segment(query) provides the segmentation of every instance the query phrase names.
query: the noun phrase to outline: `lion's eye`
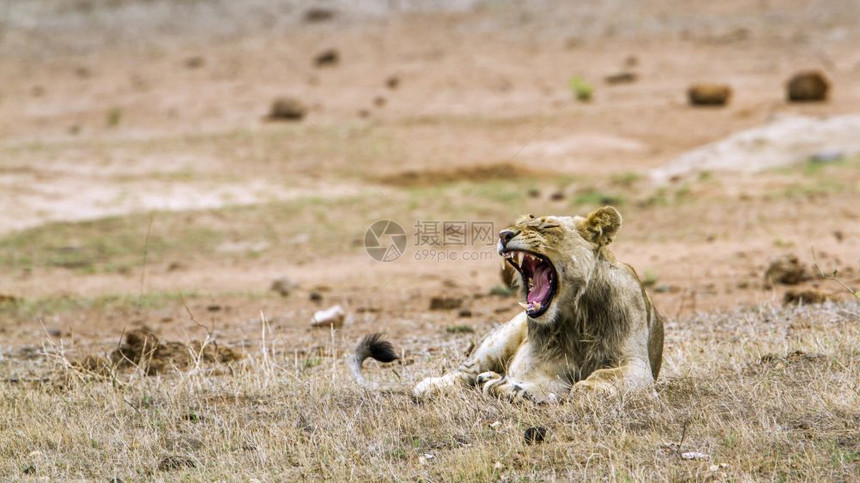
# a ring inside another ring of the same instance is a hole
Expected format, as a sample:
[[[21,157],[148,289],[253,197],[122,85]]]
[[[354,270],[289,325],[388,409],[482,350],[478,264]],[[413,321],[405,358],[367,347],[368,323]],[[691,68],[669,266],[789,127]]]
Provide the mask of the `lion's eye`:
[[[560,225],[559,224],[551,223],[544,223],[546,224],[542,224],[540,228],[543,229],[550,229],[559,228]]]

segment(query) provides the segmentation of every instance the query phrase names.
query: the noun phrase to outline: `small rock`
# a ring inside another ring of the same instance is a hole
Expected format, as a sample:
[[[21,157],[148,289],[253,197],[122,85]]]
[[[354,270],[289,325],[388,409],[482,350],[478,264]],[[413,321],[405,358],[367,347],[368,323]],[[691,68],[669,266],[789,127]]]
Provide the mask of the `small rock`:
[[[393,90],[398,88],[400,83],[400,78],[396,75],[391,75],[393,76],[389,76],[386,80],[386,85],[389,89]]]
[[[524,437],[526,444],[537,444],[543,442],[545,439],[547,432],[546,428],[539,426],[531,427],[525,430]]]
[[[378,96],[374,97],[373,102],[374,106],[380,108],[385,106],[387,102],[386,98],[382,96]]]
[[[784,304],[788,305],[793,304],[798,305],[803,304],[801,305],[821,304],[833,298],[831,296],[819,290],[811,289],[799,291],[790,290],[785,293],[783,300]]]
[[[699,452],[690,451],[692,452],[686,452],[681,454],[681,458],[684,460],[708,460],[710,459],[709,455]]]
[[[311,301],[318,302],[322,301],[323,297],[321,293],[314,291],[309,294],[309,300]]]
[[[630,55],[625,58],[624,65],[629,68],[635,67],[638,65],[639,61],[637,57],[633,55]]]
[[[284,297],[288,296],[292,290],[296,289],[296,284],[291,281],[286,277],[281,277],[273,281],[271,285],[270,290],[274,291],[278,293]]]
[[[218,312],[222,310],[222,306],[221,306],[217,304],[211,304],[207,306],[207,311],[212,312]]]
[[[611,85],[632,83],[636,81],[638,78],[637,74],[630,72],[619,72],[621,73],[612,74],[605,77],[604,80],[606,83]]]
[[[300,101],[294,98],[282,97],[275,100],[272,105],[268,117],[269,120],[284,120],[295,121],[303,119],[306,113],[306,108]]]
[[[311,324],[312,327],[326,327],[341,328],[344,324],[346,318],[346,314],[343,308],[339,305],[336,305],[324,310],[316,311],[313,316]]]
[[[553,201],[560,201],[565,199],[565,196],[564,192],[560,191],[556,191],[550,195],[550,200]]]
[[[494,421],[494,422],[489,424],[489,427],[492,429],[496,430],[501,427],[502,423],[499,421]]]
[[[432,297],[430,305],[430,310],[451,310],[460,308],[462,305],[462,299],[458,298],[446,297]]]
[[[6,304],[15,305],[13,304],[18,304],[22,299],[16,296],[5,294],[0,293],[0,305]]]
[[[787,100],[791,102],[808,102],[823,101],[827,99],[829,87],[829,82],[822,72],[818,71],[804,71],[798,73],[791,77],[787,84]]]
[[[538,198],[540,195],[541,191],[535,188],[532,188],[527,191],[527,195],[531,198]]]
[[[357,113],[357,115],[361,118],[366,118],[370,116],[370,111],[367,109],[360,109]]]
[[[338,65],[340,58],[339,51],[335,49],[328,49],[321,52],[316,56],[314,60],[314,64],[318,67],[331,66]]]
[[[201,56],[194,56],[186,59],[185,62],[185,66],[190,69],[196,69],[205,66],[205,59]]]
[[[688,90],[688,100],[691,105],[698,106],[722,106],[728,103],[732,93],[731,86],[720,84],[697,84],[692,86]]]
[[[842,242],[844,239],[844,233],[840,230],[835,230],[833,233],[834,238],[839,242]]]
[[[335,11],[330,9],[319,7],[314,7],[307,10],[304,15],[304,18],[306,22],[312,23],[328,21],[334,18],[336,13]]]
[[[461,317],[467,318],[472,317],[472,311],[468,309],[462,309],[458,312],[458,316]]]
[[[796,255],[792,254],[787,254],[771,260],[770,264],[765,273],[764,279],[765,287],[769,288],[774,284],[796,285],[811,278],[805,265],[801,263]]]

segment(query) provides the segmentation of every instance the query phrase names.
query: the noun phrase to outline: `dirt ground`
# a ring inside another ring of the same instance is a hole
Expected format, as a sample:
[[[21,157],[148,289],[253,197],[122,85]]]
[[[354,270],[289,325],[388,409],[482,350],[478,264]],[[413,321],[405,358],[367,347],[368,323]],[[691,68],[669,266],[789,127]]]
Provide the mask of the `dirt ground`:
[[[421,364],[434,354],[464,350],[470,340],[517,313],[516,299],[500,294],[499,262],[492,239],[436,246],[418,244],[418,231],[450,222],[489,226],[494,234],[521,213],[581,215],[605,203],[618,207],[625,219],[613,252],[636,268],[667,322],[667,375],[684,374],[687,336],[704,315],[782,305],[786,291],[812,290],[851,308],[852,298],[840,284],[821,278],[814,264],[849,286],[860,287],[860,157],[852,153],[832,162],[809,162],[753,173],[707,172],[665,184],[652,183],[651,172],[686,152],[786,114],[820,117],[860,113],[860,5],[853,1],[573,2],[442,1],[429,4],[408,1],[328,2],[247,1],[37,0],[0,5],[0,260],[0,371],[6,380],[39,380],[64,361],[112,351],[127,331],[144,328],[181,343],[207,338],[251,354],[266,348],[266,329],[274,352],[287,360],[340,357],[364,333],[383,330]],[[384,264],[370,257],[364,246],[367,227],[386,218],[403,226],[408,241],[402,257]],[[787,103],[784,84],[796,71],[822,70],[833,86],[825,103]],[[727,83],[734,91],[725,107],[690,107],[686,88],[697,82]],[[774,259],[795,254],[809,276],[798,285],[768,284],[764,274]],[[337,304],[346,308],[348,324],[336,334],[309,327],[314,311]],[[298,98],[307,110],[301,121],[268,120],[271,102],[283,96]],[[576,101],[569,81],[576,76],[594,87],[590,101]],[[434,296],[461,300],[456,310],[428,310]],[[328,48],[340,53],[335,64],[317,65],[315,57]],[[636,74],[632,83],[609,83],[605,77],[624,72]],[[308,20],[311,7],[334,12],[331,18]],[[269,290],[278,279],[287,279],[288,295]],[[841,476],[858,475],[855,463]],[[768,343],[791,350],[783,339]]]

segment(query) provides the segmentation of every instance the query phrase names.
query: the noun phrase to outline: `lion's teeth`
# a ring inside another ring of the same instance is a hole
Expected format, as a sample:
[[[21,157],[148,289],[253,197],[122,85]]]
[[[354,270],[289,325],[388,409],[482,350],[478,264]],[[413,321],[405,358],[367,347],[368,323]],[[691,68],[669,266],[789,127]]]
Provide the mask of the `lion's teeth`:
[[[518,265],[522,265],[524,257],[524,253],[522,252],[517,252],[517,259]]]
[[[519,305],[526,310],[528,310],[530,309],[530,305],[523,302],[518,302]]]

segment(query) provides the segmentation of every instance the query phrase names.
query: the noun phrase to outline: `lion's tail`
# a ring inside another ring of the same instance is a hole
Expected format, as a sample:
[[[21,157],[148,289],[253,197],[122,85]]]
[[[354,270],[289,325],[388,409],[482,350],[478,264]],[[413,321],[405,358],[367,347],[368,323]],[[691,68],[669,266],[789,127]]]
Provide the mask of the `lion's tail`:
[[[361,373],[363,361],[369,357],[381,362],[391,362],[399,358],[392,344],[384,339],[382,333],[375,333],[363,337],[356,347],[353,354],[349,359],[348,364],[353,377],[360,386],[369,390],[385,392],[398,392],[409,393],[405,385],[393,383],[384,383],[369,381]]]

